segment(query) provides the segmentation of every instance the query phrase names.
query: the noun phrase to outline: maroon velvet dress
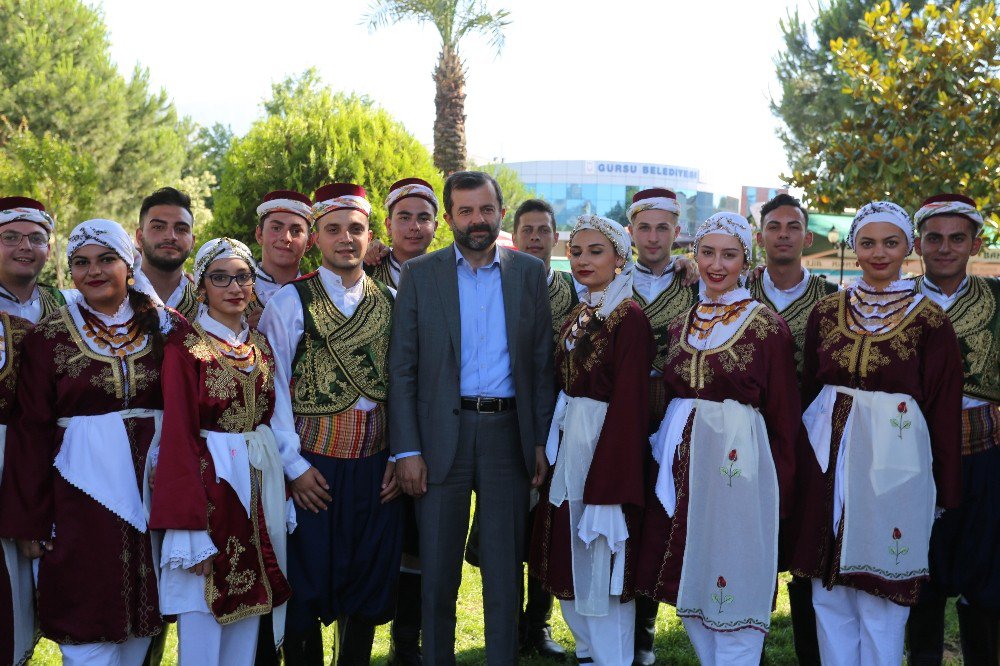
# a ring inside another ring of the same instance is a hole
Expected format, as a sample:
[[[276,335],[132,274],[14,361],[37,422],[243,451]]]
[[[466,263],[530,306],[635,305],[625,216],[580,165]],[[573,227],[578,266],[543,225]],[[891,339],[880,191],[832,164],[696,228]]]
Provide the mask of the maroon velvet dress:
[[[826,384],[870,391],[910,394],[918,404],[928,425],[938,506],[950,509],[961,502],[961,430],[962,360],[954,330],[941,308],[928,298],[923,298],[891,332],[877,335],[861,335],[848,328],[846,317],[848,290],[823,298],[813,309],[808,322],[804,348],[803,387],[804,408],[808,406]],[[841,574],[839,569],[843,530],[842,519],[836,536],[832,530],[835,478],[839,446],[852,404],[853,397],[839,393],[834,404],[829,467],[824,475],[814,454],[801,456],[797,473],[794,506],[786,555],[793,575],[821,579],[825,586],[845,585],[902,605],[915,604],[921,578],[893,582],[862,573]]]
[[[150,524],[153,529],[207,531],[218,551],[205,586],[206,600],[213,615],[224,624],[267,613],[290,598],[290,586],[279,568],[267,531],[261,494],[261,471],[253,469],[250,517],[231,485],[217,480],[215,467],[201,430],[231,433],[247,433],[270,421],[274,405],[273,355],[264,335],[252,330],[246,344],[237,350],[239,357],[246,358],[249,371],[223,353],[227,343],[209,334],[197,321],[193,326],[181,325],[171,334],[165,346],[162,373],[164,404],[164,423],[154,485]]]
[[[586,482],[583,502],[592,505],[622,505],[630,537],[625,546],[624,587],[621,599],[625,603],[634,597],[634,565],[639,533],[644,496],[644,465],[648,449],[648,377],[654,351],[651,327],[641,308],[632,299],[626,299],[614,309],[604,322],[577,343],[573,350],[567,352],[565,342],[571,327],[586,304],[578,304],[566,318],[556,351],[556,366],[561,389],[570,397],[584,397],[608,403],[608,408]],[[551,469],[537,505],[529,559],[529,570],[557,599],[574,599],[569,502],[556,507],[548,501],[552,475]]]
[[[68,304],[40,322],[24,339],[17,389],[18,404],[8,433],[4,482],[0,490],[0,537],[52,542],[54,548],[40,559],[37,598],[40,627],[46,637],[58,643],[124,642],[128,638],[157,636],[162,630],[150,533],[142,533],[64,479],[53,464],[63,440],[64,429],[57,424],[58,418],[107,414],[128,409],[161,410],[160,363],[147,336],[139,335],[122,358],[97,354],[86,344],[70,313]],[[153,418],[129,418],[125,422],[138,488],[142,483],[148,451],[154,435]],[[169,313],[172,327],[183,320],[174,312]]]
[[[16,385],[18,376],[20,348],[23,338],[32,327],[31,323],[26,320],[0,311],[0,321],[2,321],[2,336],[0,342],[3,346],[4,356],[3,362],[0,366],[0,424],[9,425],[16,400]],[[19,661],[22,655],[14,655],[14,613],[10,575],[3,548],[0,551],[0,666],[6,666]]]
[[[690,321],[696,307],[674,320],[669,329],[669,347],[664,368],[664,380],[667,403],[676,398],[694,398],[719,402],[731,400],[756,408],[763,418],[777,475],[781,516],[787,513],[795,463],[795,450],[801,444],[801,418],[792,337],[785,321],[766,308],[760,306],[725,344],[714,349],[698,352],[686,343]],[[639,553],[636,588],[639,593],[665,603],[676,605],[685,552],[690,491],[689,470],[691,447],[691,433],[695,412],[691,412],[674,459],[673,474],[677,497],[674,517],[669,516],[654,491],[659,468],[654,462],[647,489],[646,509],[642,530],[642,543]]]

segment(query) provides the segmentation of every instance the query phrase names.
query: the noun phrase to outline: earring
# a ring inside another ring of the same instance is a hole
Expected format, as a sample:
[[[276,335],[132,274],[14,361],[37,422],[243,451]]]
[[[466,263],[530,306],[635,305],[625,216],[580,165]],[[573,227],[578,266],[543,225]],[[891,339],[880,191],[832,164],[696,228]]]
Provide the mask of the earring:
[[[127,285],[127,286],[131,287],[135,285],[135,281],[134,276],[130,273],[126,281]]]
[[[198,294],[196,298],[199,303],[204,304],[205,300],[205,293],[203,292],[198,292]]]
[[[623,268],[621,267],[616,267],[615,269],[615,273],[616,275],[620,275],[622,272]]]
[[[858,267],[860,266],[860,262],[859,261],[855,261],[855,266]]]

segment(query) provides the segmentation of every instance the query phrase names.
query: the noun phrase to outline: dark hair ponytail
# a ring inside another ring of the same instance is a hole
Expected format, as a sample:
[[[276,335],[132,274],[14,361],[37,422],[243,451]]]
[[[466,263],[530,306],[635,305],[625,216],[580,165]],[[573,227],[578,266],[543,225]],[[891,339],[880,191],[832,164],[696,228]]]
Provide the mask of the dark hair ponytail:
[[[162,358],[164,338],[160,328],[160,317],[159,310],[148,295],[132,287],[127,287],[127,295],[129,303],[134,313],[140,329],[150,336],[154,358],[158,360]]]

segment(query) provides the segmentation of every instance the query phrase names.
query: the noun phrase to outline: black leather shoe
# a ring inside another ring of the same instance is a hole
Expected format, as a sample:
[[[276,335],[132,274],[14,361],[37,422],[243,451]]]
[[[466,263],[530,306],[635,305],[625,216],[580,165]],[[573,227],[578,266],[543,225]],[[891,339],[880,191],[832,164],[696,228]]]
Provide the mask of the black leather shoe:
[[[522,650],[527,653],[533,652],[537,652],[539,656],[557,661],[562,661],[567,657],[564,648],[551,637],[551,631],[549,627],[542,628],[527,632]]]
[[[660,604],[655,600],[642,596],[637,596],[635,604],[636,613],[635,622],[633,666],[653,666],[655,662],[654,646],[656,617]]]

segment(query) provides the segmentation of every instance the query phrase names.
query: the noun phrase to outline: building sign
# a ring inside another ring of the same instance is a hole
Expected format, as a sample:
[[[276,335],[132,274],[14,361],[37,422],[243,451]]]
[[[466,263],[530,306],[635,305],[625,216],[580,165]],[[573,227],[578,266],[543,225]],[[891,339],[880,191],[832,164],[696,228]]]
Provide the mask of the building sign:
[[[603,161],[597,162],[587,161],[585,171],[588,175],[593,173],[602,174],[615,174],[656,176],[699,182],[699,170],[674,166],[643,163],[621,162],[609,162]]]

